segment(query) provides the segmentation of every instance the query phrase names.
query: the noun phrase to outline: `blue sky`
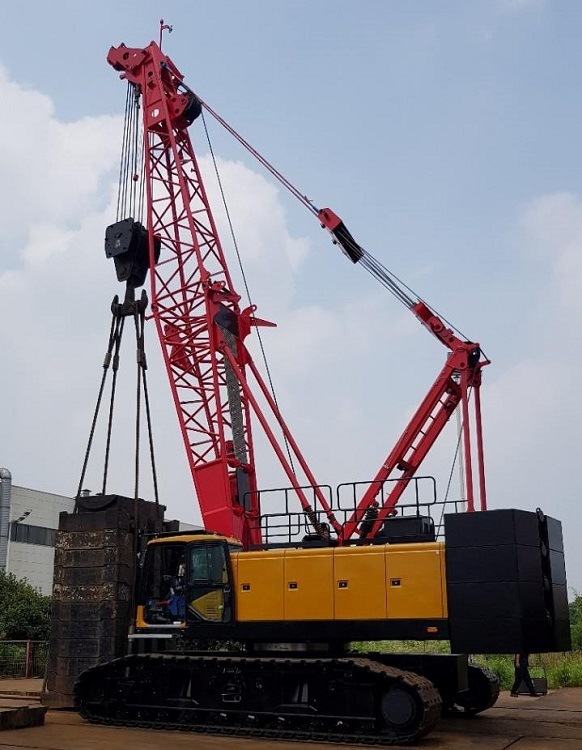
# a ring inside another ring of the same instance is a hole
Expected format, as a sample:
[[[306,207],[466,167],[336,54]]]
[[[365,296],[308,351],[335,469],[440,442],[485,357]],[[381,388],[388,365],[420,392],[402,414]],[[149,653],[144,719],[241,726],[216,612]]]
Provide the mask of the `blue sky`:
[[[157,36],[160,16],[175,26],[163,43],[190,85],[319,206],[328,205],[343,217],[357,240],[485,349],[493,363],[484,373],[483,400],[490,503],[496,507],[541,508],[565,521],[570,584],[581,590],[579,457],[582,258],[582,172],[579,153],[582,7],[575,1],[507,0],[440,2],[266,2],[61,2],[17,2],[3,9],[3,40],[0,52],[0,168],[5,180],[0,181],[0,312],[4,321],[0,345],[14,367],[1,369],[0,384],[8,396],[0,441],[0,464],[11,469],[16,484],[71,494],[75,489],[105,341],[108,304],[117,289],[101,248],[104,228],[111,220],[125,90],[105,59],[109,45],[143,46]],[[221,162],[260,314],[281,324],[266,339],[284,410],[322,483],[371,478],[442,365],[445,352],[405,311],[337,253],[311,216],[273,185],[237,144],[213,127],[213,141]],[[161,453],[164,499],[176,515],[196,519],[196,509],[164,379],[151,356],[163,434]],[[446,480],[451,459],[451,434],[436,451],[428,468]],[[195,126],[191,134],[204,160],[208,148]],[[120,484],[126,482],[122,460],[115,468]]]

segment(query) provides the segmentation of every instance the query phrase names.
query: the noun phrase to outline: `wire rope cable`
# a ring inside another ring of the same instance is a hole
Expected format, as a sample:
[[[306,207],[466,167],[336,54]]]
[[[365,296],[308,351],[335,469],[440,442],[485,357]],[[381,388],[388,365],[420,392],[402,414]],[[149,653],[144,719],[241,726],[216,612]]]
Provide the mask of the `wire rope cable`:
[[[459,330],[456,326],[400,279],[397,275],[390,271],[370,253],[360,246],[352,239],[347,238],[344,243],[361,256],[359,263],[378,281],[404,305],[409,308],[418,302],[422,302],[426,306],[465,341],[470,341],[469,337]],[[183,83],[180,85],[187,91],[195,96],[203,108],[223,127],[266,169],[297,199],[313,213],[318,214],[318,210],[312,202],[246,140],[223,118],[203,100]],[[205,130],[206,124],[203,117]],[[483,356],[488,359],[483,351]]]
[[[461,444],[464,428],[465,430],[464,420],[460,419],[457,440],[450,471],[444,496],[441,513],[438,526],[441,528],[443,524],[446,504],[448,501],[449,494],[456,465],[459,456],[462,449]],[[470,401],[473,389],[474,388],[470,387],[467,390],[467,399],[469,403]]]
[[[204,111],[202,111],[202,120],[214,169],[228,223],[231,236],[248,301],[250,306],[253,306],[250,290],[233,224],[217,162],[204,115]],[[263,341],[257,326],[256,332],[265,369],[272,397],[277,410],[277,416],[280,416],[280,410]],[[295,474],[295,468],[293,458],[287,437],[283,434],[284,441],[288,458],[293,471]]]
[[[81,495],[83,485],[87,469],[95,433],[107,376],[111,362],[117,333],[117,321],[114,315],[112,317],[107,349],[102,368],[103,370],[95,408],[93,414],[90,430],[77,491],[75,497],[75,512],[77,509],[77,500]]]
[[[112,357],[112,382],[106,437],[106,444],[104,458],[104,462],[102,486],[102,494],[105,495],[108,475],[109,461],[111,442],[116,391],[120,360],[120,355],[121,345],[124,328],[124,318],[120,318],[116,315],[116,332]]]

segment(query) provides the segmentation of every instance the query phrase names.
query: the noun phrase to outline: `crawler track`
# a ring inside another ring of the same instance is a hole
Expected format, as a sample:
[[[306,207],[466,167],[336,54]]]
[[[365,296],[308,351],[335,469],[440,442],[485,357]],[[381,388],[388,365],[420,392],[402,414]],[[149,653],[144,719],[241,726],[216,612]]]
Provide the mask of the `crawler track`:
[[[365,658],[292,658],[213,655],[153,654],[128,656],[92,668],[81,674],[75,689],[77,707],[81,715],[90,722],[111,725],[290,740],[377,745],[412,744],[432,730],[441,714],[441,698],[432,683],[419,675],[399,670]]]

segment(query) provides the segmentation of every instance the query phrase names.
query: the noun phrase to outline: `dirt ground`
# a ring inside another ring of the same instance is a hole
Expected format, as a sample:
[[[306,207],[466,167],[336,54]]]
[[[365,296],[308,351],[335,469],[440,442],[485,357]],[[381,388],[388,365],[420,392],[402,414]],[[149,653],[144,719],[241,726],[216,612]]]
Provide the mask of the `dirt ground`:
[[[582,750],[582,688],[572,688],[552,692],[547,696],[536,698],[523,697],[513,698],[504,692],[495,707],[481,716],[470,719],[443,719],[436,729],[417,746],[421,750],[457,750],[461,748],[486,748],[490,750],[504,750],[510,747],[514,750]],[[176,750],[219,750],[298,750],[303,747],[313,750],[330,750],[331,745],[289,743],[231,738],[129,729],[122,729],[88,725],[72,712],[49,711],[44,726],[0,732],[0,750],[121,750],[133,746],[146,750],[165,750],[169,747]],[[13,691],[19,688],[24,692],[22,681]]]

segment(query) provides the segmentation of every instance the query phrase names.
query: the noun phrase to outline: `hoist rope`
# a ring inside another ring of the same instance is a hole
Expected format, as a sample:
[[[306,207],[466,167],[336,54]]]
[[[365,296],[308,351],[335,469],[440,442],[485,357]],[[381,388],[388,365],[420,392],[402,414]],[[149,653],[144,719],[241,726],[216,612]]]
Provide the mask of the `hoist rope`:
[[[137,221],[142,219],[143,207],[144,182],[143,175],[143,137],[141,137],[141,119],[139,115],[140,105],[140,95],[134,84],[128,83],[126,98],[118,188],[116,222],[131,216]]]
[[[81,475],[76,496],[77,501],[81,494],[95,434],[98,417],[102,402],[108,372],[112,370],[112,380],[108,414],[101,494],[107,494],[107,485],[118,374],[120,363],[121,346],[124,328],[125,316],[121,311],[117,296],[112,306],[112,318],[107,350],[104,359],[102,376],[83,463]],[[147,363],[145,351],[145,312],[147,301],[146,297],[146,303],[134,310],[133,316],[135,321],[137,374],[135,438],[136,442],[134,489],[134,495],[137,499],[139,491],[140,442],[139,437],[141,429],[141,391],[143,393],[146,416],[154,498],[156,505],[159,505],[159,496],[151,414],[147,376]]]
[[[145,349],[145,306],[138,312],[136,311],[134,315],[136,331],[136,356],[138,372],[138,378],[141,374],[141,385],[144,397],[144,404],[146,412],[146,418],[152,475],[152,482],[154,494],[154,500],[157,506],[159,503],[159,497],[156,466],[150,403],[147,376],[147,361]],[[139,419],[139,401],[136,418]]]
[[[115,317],[112,317],[107,351],[104,359],[102,376],[92,420],[89,436],[84,458],[80,479],[75,499],[75,511],[77,508],[77,500],[81,495],[95,432],[98,417],[105,386],[107,375],[111,361],[115,340],[117,326]]]
[[[127,184],[126,177],[127,142],[129,130],[131,103],[131,91],[132,85],[128,82],[126,93],[126,98],[121,151],[119,176],[118,181],[118,187],[116,217],[117,222],[123,214],[123,209],[125,201],[125,192]]]
[[[207,126],[206,119],[202,110],[202,120],[216,177],[220,192],[230,232],[247,297],[249,305],[253,306],[249,287],[233,224],[217,162]],[[279,416],[280,412],[275,390],[262,338],[258,327],[256,327],[256,332],[265,369],[271,393]],[[295,469],[292,455],[287,437],[283,435],[288,458],[293,471],[295,474]]]
[[[113,422],[114,405],[117,385],[117,379],[119,368],[121,344],[124,327],[124,317],[120,320],[118,316],[115,316],[116,324],[115,338],[112,361],[112,383],[109,408],[106,438],[102,487],[102,494],[106,495],[106,488],[108,473],[110,451]]]
[[[140,121],[139,112],[140,107],[139,102],[139,97],[136,95],[134,99],[134,105],[133,110],[135,119],[135,123],[133,135],[131,168],[131,173],[128,177],[130,181],[131,189],[131,198],[129,214],[138,220],[138,205],[137,200],[139,192],[139,184],[138,186],[139,174],[138,170],[139,164],[140,136],[140,130],[139,125]]]
[[[345,249],[351,251],[350,256],[352,260],[356,258],[358,263],[402,304],[413,312],[415,304],[422,303],[464,341],[471,340],[443,315],[428,303],[408,285],[395,274],[388,269],[375,257],[355,242],[348,231],[347,236],[342,236],[342,242],[335,236],[334,243],[344,245]],[[204,108],[253,156],[296,198],[313,213],[317,215],[318,211],[314,204],[258,152],[206,103],[199,99],[203,109],[201,114],[208,139],[208,132],[204,116]],[[454,470],[459,453],[463,424],[460,431],[445,494],[445,503],[448,498]],[[480,350],[485,362],[489,361],[482,349]],[[472,388],[466,396],[470,398]],[[211,149],[212,157],[216,167],[216,163]],[[444,505],[441,517],[441,524],[444,511]]]

